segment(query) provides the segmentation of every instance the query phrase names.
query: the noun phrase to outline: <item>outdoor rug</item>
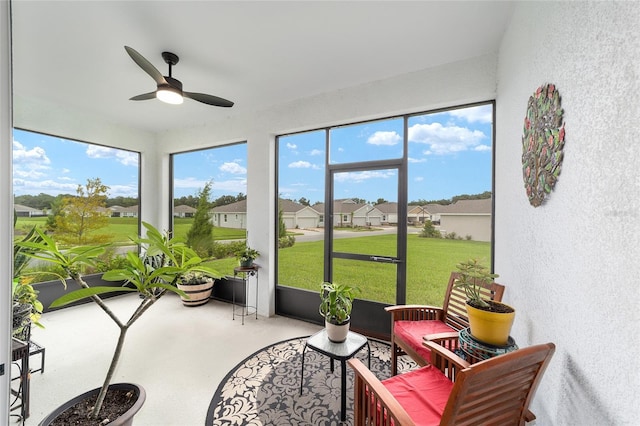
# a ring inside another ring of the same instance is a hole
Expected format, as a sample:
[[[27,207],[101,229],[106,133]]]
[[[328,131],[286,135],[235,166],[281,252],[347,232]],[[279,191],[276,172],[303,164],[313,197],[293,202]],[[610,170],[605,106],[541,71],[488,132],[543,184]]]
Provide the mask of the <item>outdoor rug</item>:
[[[330,372],[330,359],[308,347],[305,353],[305,370],[302,396],[300,390],[302,352],[307,336],[284,341],[268,346],[248,357],[228,373],[217,389],[209,406],[206,421],[206,426],[221,425],[278,425],[307,425],[320,426],[353,424],[353,370],[347,366],[347,411],[346,422],[340,422],[341,369],[339,360],[335,362],[334,373]],[[390,345],[373,339],[369,339],[371,350],[371,369],[380,380],[390,377]],[[407,357],[401,357],[399,361],[399,371],[407,371],[417,366]],[[355,356],[367,365],[367,351],[366,347]]]

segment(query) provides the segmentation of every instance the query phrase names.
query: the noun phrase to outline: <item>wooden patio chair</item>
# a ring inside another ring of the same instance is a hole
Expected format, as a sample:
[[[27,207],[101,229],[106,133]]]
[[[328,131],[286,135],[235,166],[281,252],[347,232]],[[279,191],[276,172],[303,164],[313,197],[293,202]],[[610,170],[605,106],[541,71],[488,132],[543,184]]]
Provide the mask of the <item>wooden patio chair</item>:
[[[442,308],[423,305],[401,305],[385,307],[385,310],[391,314],[391,327],[392,375],[397,375],[397,356],[407,354],[420,366],[427,366],[430,355],[428,347],[423,345],[424,336],[429,336],[429,340],[436,340],[442,345],[454,351],[457,341],[457,332],[469,326],[465,305],[466,297],[464,290],[454,286],[455,279],[460,275],[456,272],[451,272]],[[483,298],[501,302],[505,287],[494,282],[484,286]]]
[[[433,342],[424,342],[430,347],[431,364],[413,371],[394,376],[381,382],[357,359],[352,359],[347,362],[355,370],[354,393],[354,426],[375,425],[389,426],[442,425],[522,425],[536,418],[528,409],[543,374],[555,350],[554,343],[542,344],[521,349],[470,365],[447,349]]]

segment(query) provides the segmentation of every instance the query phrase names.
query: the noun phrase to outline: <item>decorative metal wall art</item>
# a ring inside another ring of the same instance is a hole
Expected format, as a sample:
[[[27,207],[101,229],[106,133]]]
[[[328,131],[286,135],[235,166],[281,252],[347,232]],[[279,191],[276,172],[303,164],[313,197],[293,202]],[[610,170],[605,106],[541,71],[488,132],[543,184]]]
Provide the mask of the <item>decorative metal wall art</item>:
[[[530,204],[536,207],[540,206],[553,189],[560,173],[563,156],[563,151],[565,140],[565,132],[563,120],[563,111],[560,105],[560,96],[554,84],[547,84],[539,87],[529,99],[524,124],[524,130],[522,140],[522,159],[524,184]]]

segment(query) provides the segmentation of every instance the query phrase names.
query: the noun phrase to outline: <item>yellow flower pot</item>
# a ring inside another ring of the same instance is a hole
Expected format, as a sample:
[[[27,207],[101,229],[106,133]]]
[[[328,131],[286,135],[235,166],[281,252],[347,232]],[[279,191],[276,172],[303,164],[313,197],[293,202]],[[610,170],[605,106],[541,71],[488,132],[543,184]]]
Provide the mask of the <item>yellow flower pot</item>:
[[[484,343],[497,346],[503,346],[507,344],[511,329],[515,316],[515,309],[508,313],[492,312],[476,308],[466,304],[470,327],[470,334],[476,339]],[[501,303],[501,305],[509,306]]]

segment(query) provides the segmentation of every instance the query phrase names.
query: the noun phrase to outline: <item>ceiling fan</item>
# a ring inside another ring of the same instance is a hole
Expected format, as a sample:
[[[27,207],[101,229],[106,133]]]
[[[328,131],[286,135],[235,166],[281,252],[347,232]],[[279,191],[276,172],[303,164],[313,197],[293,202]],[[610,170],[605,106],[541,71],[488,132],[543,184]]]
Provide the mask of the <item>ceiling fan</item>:
[[[136,101],[156,98],[164,102],[172,104],[181,104],[184,97],[192,99],[209,105],[221,107],[232,107],[234,103],[225,99],[211,95],[191,92],[182,91],[182,83],[178,80],[172,77],[172,67],[178,63],[179,57],[173,53],[169,52],[163,52],[162,56],[164,60],[169,66],[169,76],[163,76],[150,62],[134,49],[125,45],[125,49],[134,62],[153,78],[157,84],[157,90],[155,91],[135,96],[129,99]]]

